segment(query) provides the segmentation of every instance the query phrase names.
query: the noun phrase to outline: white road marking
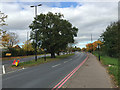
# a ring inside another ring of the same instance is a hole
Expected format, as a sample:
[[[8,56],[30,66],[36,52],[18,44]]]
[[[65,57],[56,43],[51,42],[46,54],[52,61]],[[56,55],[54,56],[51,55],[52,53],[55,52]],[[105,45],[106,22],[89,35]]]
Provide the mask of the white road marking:
[[[16,70],[15,71],[11,71],[6,73],[7,74],[19,71],[26,69],[27,68],[22,67],[24,68]],[[0,73],[0,75],[1,75],[1,74]]]
[[[6,73],[7,74],[14,72],[16,71],[11,71]]]
[[[55,67],[60,65],[62,64],[58,64],[53,66],[51,67]]]
[[[66,63],[70,61],[72,61],[72,59],[71,59],[67,61],[64,61],[64,63]]]
[[[3,74],[5,74],[5,67],[6,66],[2,65],[3,70]]]
[[[69,61],[64,61],[64,63],[65,63]]]

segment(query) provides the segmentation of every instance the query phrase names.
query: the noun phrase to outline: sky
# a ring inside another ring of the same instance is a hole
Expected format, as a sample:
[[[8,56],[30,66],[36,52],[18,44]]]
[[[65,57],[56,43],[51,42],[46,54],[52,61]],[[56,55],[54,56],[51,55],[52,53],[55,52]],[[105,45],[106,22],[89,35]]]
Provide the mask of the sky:
[[[105,30],[108,25],[111,25],[109,24],[118,20],[118,2],[20,2],[20,0],[16,0],[16,2],[1,2],[0,5],[0,11],[8,15],[8,18],[6,20],[7,26],[3,26],[2,29],[11,32],[15,32],[18,36],[19,41],[19,45],[22,45],[27,39],[27,32],[30,33],[31,29],[30,31],[29,26],[34,19],[32,18],[35,17],[34,8],[30,8],[31,5],[37,5],[41,3],[43,5],[39,7],[38,8],[38,12],[37,14],[43,13],[45,14],[49,12],[57,13],[61,13],[64,15],[64,19],[68,20],[71,24],[79,29],[78,34],[77,32],[77,37],[75,37],[75,41],[78,42],[74,45],[81,48],[85,47],[86,44],[91,42],[91,33],[92,35],[92,40],[95,41],[96,41]]]

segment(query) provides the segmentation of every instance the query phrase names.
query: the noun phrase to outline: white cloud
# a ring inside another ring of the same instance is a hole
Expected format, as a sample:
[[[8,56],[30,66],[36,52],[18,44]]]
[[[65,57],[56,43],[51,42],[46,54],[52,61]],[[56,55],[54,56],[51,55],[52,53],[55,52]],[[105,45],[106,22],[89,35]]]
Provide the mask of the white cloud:
[[[84,2],[81,7],[78,2],[78,6],[74,7],[62,8],[53,7],[49,7],[45,5],[38,7],[38,14],[42,13],[46,13],[49,11],[53,12],[54,13],[59,12],[63,14],[64,14],[64,18],[68,20],[75,26],[79,28],[78,35],[79,36],[74,39],[78,42],[77,46],[81,46],[85,45],[89,40],[90,42],[90,37],[91,33],[93,36],[93,40],[97,40],[102,32],[104,31],[107,26],[108,25],[112,22],[117,21],[118,15],[118,3],[116,2],[100,2],[102,3],[94,2]],[[34,16],[34,8],[30,8],[30,6],[25,4],[11,3],[4,3],[1,5],[5,8],[2,8],[2,12],[3,12],[8,15],[8,19],[7,19],[6,23],[8,23],[8,26],[5,26],[2,28],[8,30],[13,31],[19,34],[20,42],[22,42],[25,40],[26,36],[25,32],[30,29],[28,27],[32,21]],[[84,41],[84,45],[83,43]]]

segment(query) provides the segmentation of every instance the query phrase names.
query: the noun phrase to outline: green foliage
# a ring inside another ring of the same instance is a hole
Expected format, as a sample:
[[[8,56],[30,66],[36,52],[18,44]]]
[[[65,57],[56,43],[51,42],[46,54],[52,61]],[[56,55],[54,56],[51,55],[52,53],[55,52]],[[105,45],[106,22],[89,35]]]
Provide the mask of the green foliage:
[[[74,43],[74,37],[77,36],[78,29],[76,27],[72,27],[72,24],[68,21],[63,19],[63,15],[59,13],[52,14],[54,13],[50,12],[46,14],[42,14],[38,15],[29,27],[30,27],[31,30],[32,28],[31,36],[30,36],[33,41],[33,46],[34,44],[35,46],[36,42],[34,42],[34,41],[36,37],[36,30],[37,30],[37,46],[42,48],[46,48],[48,52],[52,53],[51,54],[51,57],[55,58],[55,53],[60,51],[61,50],[65,49],[67,47],[68,43]]]
[[[116,84],[120,86],[120,81],[119,77],[120,73],[118,70],[118,67],[120,66],[112,66],[108,68],[109,72],[109,74],[113,75],[116,82]],[[119,75],[118,76],[118,74],[119,74]]]
[[[87,51],[86,48],[82,48],[81,51]]]
[[[118,57],[119,56],[118,53],[119,49],[118,48],[119,38],[118,40],[119,37],[117,36],[120,36],[120,32],[118,30],[119,22],[115,22],[113,23],[112,23],[107,27],[105,32],[101,35],[101,37],[103,40],[104,44],[102,48],[103,48],[104,52],[106,52],[106,54],[112,57]]]
[[[107,65],[113,65],[118,66],[118,59],[117,58],[113,58],[106,56],[101,56],[101,60],[102,59],[104,64]]]
[[[26,51],[34,51],[34,48],[33,48],[31,43],[29,39],[28,41],[22,42],[25,44],[21,46],[23,47],[22,48]]]

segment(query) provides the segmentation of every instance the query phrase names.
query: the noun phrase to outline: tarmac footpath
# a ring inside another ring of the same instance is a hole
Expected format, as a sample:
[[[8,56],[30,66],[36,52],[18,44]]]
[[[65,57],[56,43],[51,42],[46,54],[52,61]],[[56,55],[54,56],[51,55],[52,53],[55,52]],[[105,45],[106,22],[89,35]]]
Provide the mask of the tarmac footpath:
[[[89,53],[88,52],[88,56],[89,56],[87,60],[82,66],[65,84],[62,88],[115,88],[115,86],[112,81],[112,80],[107,72],[107,71],[101,64],[94,55],[93,55]]]

